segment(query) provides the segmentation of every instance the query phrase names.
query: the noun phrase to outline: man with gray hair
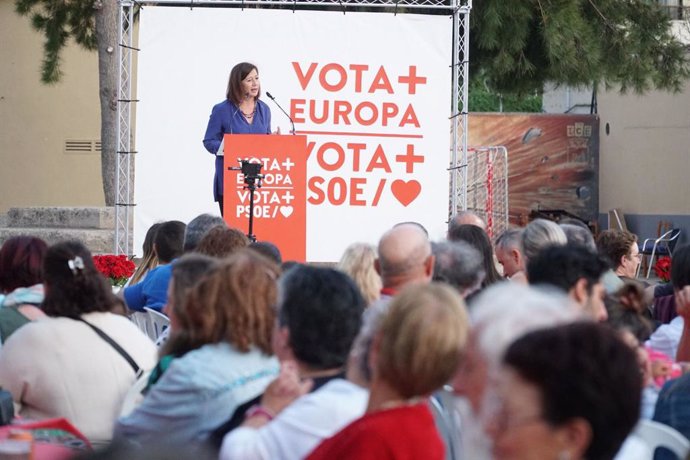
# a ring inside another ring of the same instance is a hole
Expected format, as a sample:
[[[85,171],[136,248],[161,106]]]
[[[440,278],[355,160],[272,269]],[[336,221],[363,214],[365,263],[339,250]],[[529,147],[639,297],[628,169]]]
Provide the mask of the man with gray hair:
[[[573,219],[571,219],[564,222],[559,222],[559,225],[564,232],[568,241],[568,244],[577,244],[585,247],[595,252],[597,251],[597,249],[595,241],[591,231],[586,225]]]
[[[448,420],[459,420],[460,427],[452,427],[447,431],[457,433],[460,438],[451,440],[457,448],[455,458],[461,459],[486,460],[491,458],[490,445],[482,426],[487,417],[494,414],[496,402],[492,384],[497,374],[503,353],[513,341],[529,331],[574,321],[580,318],[580,313],[574,302],[561,292],[513,283],[498,283],[483,291],[476,299],[470,312],[472,329],[464,357],[452,383],[453,394],[444,391],[443,405],[449,414]]]
[[[495,251],[496,257],[499,263],[503,268],[503,273],[506,278],[527,283],[525,272],[525,259],[522,250],[521,243],[523,232],[523,228],[509,228],[500,234],[496,240],[495,245]]]
[[[521,244],[523,255],[525,259],[525,265],[528,263],[529,259],[535,257],[539,251],[547,246],[556,245],[566,245],[568,242],[564,231],[555,222],[548,220],[539,218],[530,222],[525,228],[522,235],[522,240]]]
[[[187,253],[195,250],[197,246],[207,231],[216,226],[225,226],[226,224],[222,217],[205,213],[196,217],[189,222],[186,228],[184,239],[183,251]]]
[[[445,282],[455,288],[463,298],[466,298],[480,287],[485,275],[482,258],[478,250],[466,243],[461,241],[452,242],[448,241],[432,242],[432,252],[435,258],[433,274],[433,281]]]
[[[396,294],[402,287],[412,283],[422,282],[427,283],[431,281],[434,264],[434,257],[431,250],[431,244],[423,228],[414,223],[404,223],[395,226],[384,234],[381,238],[378,245],[378,257],[375,262],[375,268],[381,277],[382,283],[381,298],[389,298]]]

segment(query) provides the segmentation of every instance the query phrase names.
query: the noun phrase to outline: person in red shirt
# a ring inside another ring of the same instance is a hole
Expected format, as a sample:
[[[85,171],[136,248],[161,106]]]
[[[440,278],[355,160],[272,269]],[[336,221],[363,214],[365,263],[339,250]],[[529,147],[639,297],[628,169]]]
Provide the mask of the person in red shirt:
[[[458,293],[446,285],[434,283],[427,285],[415,284],[404,289],[391,303],[389,312],[382,319],[379,331],[375,336],[370,356],[370,361],[373,372],[366,414],[318,446],[307,459],[314,460],[340,458],[357,459],[416,459],[441,460],[445,458],[445,448],[436,428],[427,401],[429,395],[451,379],[459,362],[461,353],[467,340],[469,323],[464,303]]]

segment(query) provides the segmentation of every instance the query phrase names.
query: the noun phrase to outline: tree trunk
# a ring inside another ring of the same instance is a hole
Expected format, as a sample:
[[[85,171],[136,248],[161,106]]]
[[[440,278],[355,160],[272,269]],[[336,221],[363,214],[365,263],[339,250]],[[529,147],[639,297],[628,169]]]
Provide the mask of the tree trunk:
[[[117,0],[95,0],[94,5],[95,11],[95,25],[98,47],[99,91],[101,114],[101,170],[105,202],[106,206],[114,206],[117,198],[116,181],[118,140],[117,123],[117,105],[119,80],[118,76],[118,48],[119,8]]]

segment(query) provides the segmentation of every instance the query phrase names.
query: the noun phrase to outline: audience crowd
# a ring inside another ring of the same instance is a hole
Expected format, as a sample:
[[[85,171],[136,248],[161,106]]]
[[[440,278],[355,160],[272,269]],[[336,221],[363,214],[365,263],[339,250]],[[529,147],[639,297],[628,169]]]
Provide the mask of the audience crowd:
[[[690,246],[678,247],[673,255],[670,286],[653,286],[636,279],[641,256],[635,234],[607,229],[595,238],[582,222],[535,219],[523,228],[510,228],[490,239],[481,217],[464,211],[451,219],[445,239],[432,242],[424,226],[414,222],[396,223],[378,239],[378,246],[354,241],[331,267],[282,260],[280,249],[269,241],[254,242],[219,218],[205,213],[188,222],[158,222],[148,230],[136,271],[118,295],[94,265],[91,252],[79,241],[65,241],[50,246],[34,236],[11,237],[0,247],[0,387],[12,395],[16,420],[66,419],[89,440],[94,450],[81,458],[312,459],[459,459],[630,460],[654,458],[635,426],[649,419],[664,423],[690,438],[690,352]],[[128,317],[152,312],[164,315],[170,323],[155,342]],[[672,297],[673,315],[663,324],[653,306]]]

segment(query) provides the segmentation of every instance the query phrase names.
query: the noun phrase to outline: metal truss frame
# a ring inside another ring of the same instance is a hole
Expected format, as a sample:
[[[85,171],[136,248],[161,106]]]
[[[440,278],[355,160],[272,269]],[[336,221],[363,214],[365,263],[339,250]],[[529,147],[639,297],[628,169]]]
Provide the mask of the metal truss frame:
[[[145,0],[141,2],[134,0],[119,0],[119,74],[118,119],[117,127],[119,139],[118,146],[116,181],[115,254],[133,255],[133,223],[134,191],[132,110],[132,72],[133,54],[138,50],[133,45],[135,9],[149,5],[176,7],[190,7],[279,8],[297,10],[340,10],[344,13],[364,10],[397,14],[413,13],[420,14],[449,14],[453,21],[453,38],[451,124],[452,139],[450,157],[450,195],[449,218],[467,207],[467,133],[468,127],[467,112],[469,64],[469,35],[472,0],[252,0]]]

